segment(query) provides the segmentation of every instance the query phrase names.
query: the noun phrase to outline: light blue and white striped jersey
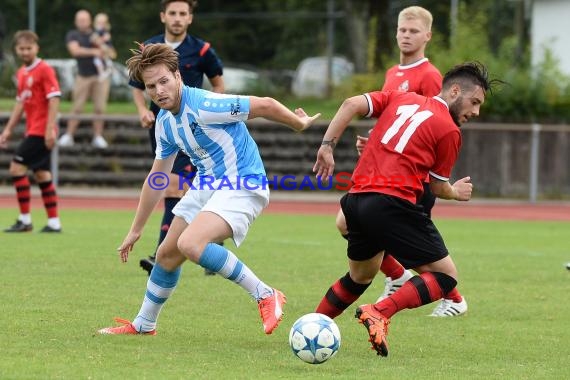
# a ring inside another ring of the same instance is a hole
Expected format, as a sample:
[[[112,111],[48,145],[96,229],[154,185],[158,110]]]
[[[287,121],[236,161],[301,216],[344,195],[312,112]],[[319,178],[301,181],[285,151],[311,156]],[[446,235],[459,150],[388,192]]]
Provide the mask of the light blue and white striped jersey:
[[[251,136],[244,122],[248,118],[250,106],[249,97],[236,95],[219,94],[196,88],[183,86],[180,112],[174,116],[170,111],[162,110],[158,113],[155,133],[157,144],[155,159],[165,159],[181,150],[191,158],[192,163],[197,169],[197,176],[228,180],[232,183],[240,178],[249,177],[256,177],[260,179],[266,175],[257,145]]]

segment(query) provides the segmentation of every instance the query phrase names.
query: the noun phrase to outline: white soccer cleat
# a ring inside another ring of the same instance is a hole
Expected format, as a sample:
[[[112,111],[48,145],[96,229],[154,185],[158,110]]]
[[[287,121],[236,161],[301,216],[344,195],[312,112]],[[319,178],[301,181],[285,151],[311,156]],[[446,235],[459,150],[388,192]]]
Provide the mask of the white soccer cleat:
[[[455,302],[449,299],[442,299],[437,307],[433,311],[429,316],[436,317],[453,317],[462,315],[466,313],[468,308],[466,301],[463,296],[461,302]]]
[[[108,148],[108,144],[106,140],[101,136],[97,136],[93,138],[92,142],[92,146],[99,149],[104,149]]]
[[[66,133],[59,138],[58,142],[58,146],[61,147],[70,147],[74,145],[74,138],[70,134]]]
[[[383,292],[377,300],[376,303],[377,303],[387,298],[393,294],[403,286],[403,284],[413,277],[413,273],[409,270],[405,270],[403,275],[401,277],[394,280],[390,277],[386,277],[385,282],[385,287]]]

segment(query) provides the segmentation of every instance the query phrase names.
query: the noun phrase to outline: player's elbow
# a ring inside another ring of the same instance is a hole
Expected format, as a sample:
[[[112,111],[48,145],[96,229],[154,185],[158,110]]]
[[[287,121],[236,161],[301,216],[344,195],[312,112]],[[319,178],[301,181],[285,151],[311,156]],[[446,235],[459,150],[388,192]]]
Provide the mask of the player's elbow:
[[[358,115],[363,116],[369,111],[365,103],[364,105],[363,100],[361,96],[354,96],[356,97],[351,97],[344,100],[340,108],[345,113],[353,115]]]
[[[274,99],[270,97],[260,97],[257,106],[257,111],[266,115],[271,113],[272,112],[277,108],[278,104],[278,102]]]
[[[277,113],[279,103],[275,99],[268,97],[260,97],[250,96],[250,110],[249,117],[250,119],[258,117],[262,117],[267,118]]]

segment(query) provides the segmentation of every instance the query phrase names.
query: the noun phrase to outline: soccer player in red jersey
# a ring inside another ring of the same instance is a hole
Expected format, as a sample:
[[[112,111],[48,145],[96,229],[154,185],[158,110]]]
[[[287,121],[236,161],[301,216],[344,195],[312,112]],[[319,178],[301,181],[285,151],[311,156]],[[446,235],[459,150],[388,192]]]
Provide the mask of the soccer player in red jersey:
[[[396,38],[400,52],[400,64],[394,66],[387,70],[382,91],[395,91],[412,92],[429,97],[439,94],[441,87],[442,77],[439,71],[425,56],[425,49],[432,36],[431,28],[433,20],[431,13],[424,8],[417,6],[412,6],[403,9],[399,14]],[[392,294],[408,280],[413,276],[412,272],[406,269],[387,252],[381,264],[380,269],[386,276],[384,291],[377,300],[381,300]],[[446,294],[430,315],[438,317],[446,317],[464,315],[467,310],[467,304],[464,298],[456,288]],[[423,207],[425,212],[431,217],[431,211],[435,203],[435,197],[429,189],[429,176],[424,182],[424,193],[417,203]],[[346,222],[342,210],[338,211],[336,223],[341,235],[346,238],[347,234]],[[356,149],[361,154],[368,139],[367,137],[357,136]]]
[[[53,183],[50,169],[51,163],[51,150],[54,146],[57,134],[57,116],[61,93],[54,69],[37,57],[39,50],[39,38],[34,32],[27,30],[17,31],[14,37],[14,45],[17,56],[23,62],[23,66],[16,72],[17,84],[17,101],[9,120],[0,136],[0,148],[6,148],[12,132],[19,122],[23,113],[26,112],[26,128],[25,137],[18,147],[12,160],[9,169],[16,190],[20,213],[16,223],[4,231],[9,232],[27,232],[33,230],[30,209],[30,183],[27,173],[29,168],[33,170],[35,179],[39,187],[48,218],[47,224],[40,232],[61,232],[61,225],[58,215],[56,190]]]
[[[419,275],[413,277],[392,295],[374,304],[357,307],[356,316],[367,328],[372,346],[380,356],[388,356],[386,336],[390,318],[402,309],[414,308],[439,300],[457,285],[457,270],[434,223],[416,202],[423,194],[423,181],[429,173],[431,191],[439,198],[466,201],[471,197],[472,185],[468,176],[451,185],[448,181],[461,145],[460,125],[477,116],[493,81],[488,80],[486,68],[478,63],[465,63],[450,70],[443,79],[442,90],[438,96],[429,98],[414,93],[377,91],[345,99],[326,131],[313,170],[317,176],[328,177],[334,173],[333,148],[352,119],[356,115],[379,118],[370,134],[370,140],[353,173],[351,190],[341,200],[341,206],[347,222],[349,272],[330,287],[315,311],[333,318],[340,314],[363,294],[376,275],[385,251],[389,251],[405,267],[414,269]]]

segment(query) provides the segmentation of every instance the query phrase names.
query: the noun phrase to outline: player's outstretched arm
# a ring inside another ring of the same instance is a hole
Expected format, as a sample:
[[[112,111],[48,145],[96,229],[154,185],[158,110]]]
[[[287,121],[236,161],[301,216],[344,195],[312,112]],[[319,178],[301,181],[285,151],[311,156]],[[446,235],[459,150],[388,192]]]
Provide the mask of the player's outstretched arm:
[[[323,138],[322,144],[317,154],[317,159],[315,164],[313,170],[317,177],[328,177],[334,175],[334,164],[333,151],[341,136],[349,124],[356,115],[365,116],[368,112],[368,102],[364,96],[356,96],[344,100],[344,101],[331,121]]]
[[[168,173],[171,172],[176,154],[174,154],[167,158],[162,160],[155,160],[151,169],[142,187],[139,202],[135,216],[129,231],[122,243],[117,249],[122,262],[127,262],[129,254],[142,234],[145,225],[152,212],[162,197],[167,184],[163,181],[168,181]]]
[[[298,108],[293,112],[286,107],[281,103],[275,99],[268,97],[260,97],[250,96],[250,110],[248,118],[249,119],[260,117],[290,126],[293,129],[300,132],[308,128],[322,114],[318,113],[313,116],[308,116],[302,108]]]

